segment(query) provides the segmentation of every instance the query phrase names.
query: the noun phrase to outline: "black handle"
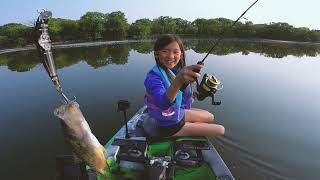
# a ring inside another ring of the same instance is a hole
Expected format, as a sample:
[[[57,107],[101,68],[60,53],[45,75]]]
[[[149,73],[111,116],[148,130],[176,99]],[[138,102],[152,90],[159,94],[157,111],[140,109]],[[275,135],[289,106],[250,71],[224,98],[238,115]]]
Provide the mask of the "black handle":
[[[212,105],[214,105],[219,106],[221,103],[221,101],[215,101],[214,96],[214,92],[211,97],[212,97]]]
[[[118,103],[118,107],[117,111],[120,112],[118,111],[123,111],[124,115],[125,125],[125,129],[126,133],[125,138],[129,138],[129,135],[127,123],[127,118],[126,111],[130,108],[130,104],[128,100],[119,100]]]
[[[120,111],[125,111],[129,109],[130,107],[130,102],[127,100],[119,100],[118,103],[118,107],[117,111],[119,112]]]

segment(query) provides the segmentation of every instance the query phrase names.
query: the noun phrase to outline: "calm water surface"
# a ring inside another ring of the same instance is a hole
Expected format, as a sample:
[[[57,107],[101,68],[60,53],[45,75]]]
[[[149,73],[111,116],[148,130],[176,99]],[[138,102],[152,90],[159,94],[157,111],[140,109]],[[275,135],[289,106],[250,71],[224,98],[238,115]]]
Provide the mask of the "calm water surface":
[[[236,179],[318,179],[320,163],[319,154],[320,150],[319,133],[320,81],[320,46],[307,44],[303,45],[280,43],[275,44],[271,43],[227,42],[218,47],[206,60],[203,73],[213,74],[221,80],[224,88],[217,94],[217,98],[223,102],[220,106],[213,107],[210,103],[210,99],[193,103],[194,107],[206,109],[215,114],[217,123],[223,124],[227,130],[224,137],[212,138],[213,142],[234,175]],[[64,141],[58,120],[53,114],[53,110],[61,104],[62,99],[54,89],[37,57],[36,51],[30,50],[19,52],[0,54],[0,141],[1,145],[0,154],[1,163],[0,174],[1,179],[53,179],[55,170],[55,155],[70,154],[70,150]],[[152,43],[148,43],[134,43],[58,49],[54,49],[54,56],[59,75],[66,94],[71,97],[75,95],[92,130],[101,143],[105,143],[122,125],[122,114],[116,112],[116,102],[120,99],[127,99],[131,102],[130,117],[143,105],[144,88],[142,83],[147,72],[154,64],[152,48]],[[187,63],[192,64],[203,58],[210,44],[210,41],[185,41],[187,58]]]

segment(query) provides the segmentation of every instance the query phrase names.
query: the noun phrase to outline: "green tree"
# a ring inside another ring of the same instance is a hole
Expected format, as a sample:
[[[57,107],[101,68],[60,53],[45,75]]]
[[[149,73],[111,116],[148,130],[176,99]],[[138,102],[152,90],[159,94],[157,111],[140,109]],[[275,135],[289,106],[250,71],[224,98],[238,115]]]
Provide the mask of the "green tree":
[[[124,13],[120,11],[116,11],[118,12],[114,12],[105,15],[106,19],[105,28],[105,36],[108,38],[123,38],[126,36],[129,25],[126,18]]]
[[[61,36],[62,36],[64,40],[74,40],[79,39],[80,33],[79,29],[79,25],[78,21],[74,20],[65,20],[61,22],[61,26],[63,27],[61,31]]]
[[[198,30],[198,28],[191,23],[187,25],[185,29],[185,34],[190,35],[196,35],[196,34]]]
[[[251,21],[247,21],[243,24],[244,23],[236,23],[235,27],[233,29],[235,38],[236,37],[247,38],[254,37],[256,33],[256,31],[255,31],[253,23]]]
[[[58,18],[53,18],[49,20],[49,31],[52,41],[59,41],[74,40],[80,38],[78,37],[80,33],[79,30],[79,26],[77,21],[73,20],[64,19]]]
[[[258,38],[268,38],[270,36],[268,31],[267,28],[268,25],[264,24],[255,24],[253,27],[253,28],[255,32],[255,37]]]
[[[138,20],[137,20],[133,23],[130,26],[128,32],[128,36],[132,38],[145,38],[151,35],[152,29],[153,24],[151,20],[147,19],[140,19]]]
[[[62,19],[58,18],[53,18],[48,21],[48,24],[49,22],[48,26],[50,37],[52,41],[59,41],[63,40],[61,38],[61,34],[62,28],[61,23]]]
[[[175,18],[174,20],[176,25],[176,29],[175,33],[180,34],[186,34],[186,33],[185,31],[187,27],[190,23],[189,21],[179,18]]]
[[[172,18],[168,16],[161,16],[158,18],[153,20],[153,30],[152,30],[154,34],[164,34],[168,33],[170,34],[174,34],[176,33],[176,29],[177,27],[175,19]]]
[[[277,23],[273,23],[269,24],[266,28],[268,36],[266,37],[270,39],[285,40],[294,40],[294,28],[293,26],[288,24],[288,23],[279,22]]]
[[[320,42],[320,30],[313,30],[309,32],[309,35],[312,42]]]
[[[0,46],[23,46],[32,41],[31,37],[32,29],[31,27],[22,24],[16,23],[8,23],[10,24],[6,24],[0,27],[0,36],[2,36],[1,41],[5,44],[0,44]]]
[[[195,20],[191,23],[196,27],[197,27],[197,35],[203,35],[208,33],[205,31],[205,30],[207,26],[207,22],[208,20],[203,18],[199,18]]]
[[[305,27],[301,28],[294,28],[293,30],[293,34],[292,32],[293,37],[289,39],[294,39],[298,41],[311,41],[311,39],[309,35],[311,34],[309,34],[310,30],[308,28],[304,28]]]
[[[0,48],[4,48],[8,46],[9,44],[10,46],[10,41],[8,37],[6,36],[0,36]]]
[[[80,18],[79,22],[79,26],[80,32],[85,39],[95,40],[98,39],[102,38],[103,32],[104,34],[105,20],[105,16],[103,13],[97,12],[88,12]]]

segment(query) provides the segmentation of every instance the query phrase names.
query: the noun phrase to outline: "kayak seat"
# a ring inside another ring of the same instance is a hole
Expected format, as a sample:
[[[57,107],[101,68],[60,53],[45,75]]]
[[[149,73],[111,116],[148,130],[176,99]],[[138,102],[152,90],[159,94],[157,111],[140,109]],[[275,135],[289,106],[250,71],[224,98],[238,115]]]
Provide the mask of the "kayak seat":
[[[153,143],[157,142],[161,142],[170,140],[174,140],[177,138],[173,136],[165,136],[161,135],[160,131],[159,126],[154,118],[152,118],[146,113],[141,117],[142,119],[142,124],[143,130],[145,134],[146,138],[149,143],[151,142]]]

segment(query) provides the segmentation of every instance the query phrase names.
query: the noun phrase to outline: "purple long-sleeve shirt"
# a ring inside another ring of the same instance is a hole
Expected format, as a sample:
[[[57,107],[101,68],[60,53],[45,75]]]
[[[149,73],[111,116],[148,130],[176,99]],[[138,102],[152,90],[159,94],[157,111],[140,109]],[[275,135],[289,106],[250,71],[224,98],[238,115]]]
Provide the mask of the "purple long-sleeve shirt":
[[[166,109],[173,105],[176,101],[170,102],[166,94],[167,89],[165,87],[164,83],[159,75],[152,71],[150,71],[147,75],[144,83],[146,90],[148,94],[155,98],[155,101],[157,105],[160,109]],[[181,108],[184,109],[190,109],[192,101],[191,96],[192,94],[190,86],[189,86],[183,91],[182,96],[182,103]]]

